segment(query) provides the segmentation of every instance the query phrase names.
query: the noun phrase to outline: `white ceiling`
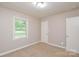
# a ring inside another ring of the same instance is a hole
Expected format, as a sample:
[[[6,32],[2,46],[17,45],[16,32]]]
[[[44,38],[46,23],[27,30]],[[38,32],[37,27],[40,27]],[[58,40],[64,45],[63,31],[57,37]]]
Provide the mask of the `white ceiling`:
[[[32,16],[40,18],[51,15],[65,11],[66,11],[77,8],[79,7],[79,2],[46,2],[47,4],[48,5],[44,8],[37,8],[30,2],[0,2],[0,5],[6,7],[19,11],[27,14]]]

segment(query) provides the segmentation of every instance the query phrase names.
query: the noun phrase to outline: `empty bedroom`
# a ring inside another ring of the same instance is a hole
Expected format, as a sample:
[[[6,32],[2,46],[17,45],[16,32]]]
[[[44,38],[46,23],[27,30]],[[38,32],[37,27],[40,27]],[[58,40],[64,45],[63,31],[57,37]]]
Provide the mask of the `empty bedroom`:
[[[0,57],[79,57],[79,2],[0,2]]]

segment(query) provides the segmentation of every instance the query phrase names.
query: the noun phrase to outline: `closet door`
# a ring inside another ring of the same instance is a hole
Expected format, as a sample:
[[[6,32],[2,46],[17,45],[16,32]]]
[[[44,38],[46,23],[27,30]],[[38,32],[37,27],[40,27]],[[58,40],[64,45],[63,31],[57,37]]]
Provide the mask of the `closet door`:
[[[77,52],[79,52],[79,17],[74,17],[70,18],[67,18],[66,21],[66,49],[71,50]]]
[[[43,42],[47,43],[48,41],[48,21],[46,20],[44,21],[42,21],[41,24],[41,38],[42,42]]]

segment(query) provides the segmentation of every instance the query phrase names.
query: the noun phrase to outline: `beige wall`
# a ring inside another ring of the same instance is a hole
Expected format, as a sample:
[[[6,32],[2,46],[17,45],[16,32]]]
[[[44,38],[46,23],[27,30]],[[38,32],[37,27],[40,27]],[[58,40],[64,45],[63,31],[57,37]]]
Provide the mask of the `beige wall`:
[[[8,9],[0,7],[0,53],[3,52],[13,49],[24,46],[31,43],[36,42],[40,40],[40,32],[41,34],[40,29],[40,20],[37,19],[30,16],[28,16],[22,13],[18,12]],[[25,38],[21,39],[13,40],[13,16],[21,17],[24,18],[28,19],[29,23],[29,35],[28,39]]]
[[[13,49],[17,48],[18,47],[24,46],[31,43],[35,42],[40,41],[41,37],[41,28],[40,30],[41,26],[40,20],[38,20],[38,19],[31,16],[28,16],[22,13],[18,12],[5,8],[0,7],[0,53],[3,52]],[[49,40],[48,38],[49,43],[55,44],[61,46],[65,47],[66,37],[65,39],[66,33],[66,27],[65,29],[66,24],[65,26],[66,22],[65,21],[67,17],[79,16],[79,9],[75,10],[73,10],[71,11],[58,14],[46,17],[41,19],[43,21],[44,20],[48,20],[48,24],[49,30],[48,28],[49,32],[49,38],[48,36]],[[13,16],[15,16],[25,18],[29,20],[29,35],[28,39],[24,38],[24,39],[13,40]],[[61,44],[62,43],[64,44]]]
[[[48,33],[49,38],[48,41],[49,43],[61,46],[65,47],[66,43],[66,22],[65,22],[67,17],[70,17],[79,16],[79,9],[75,10],[74,10],[67,12],[65,12],[58,14],[46,17],[41,19],[41,21],[46,20],[48,20],[48,25],[49,29],[48,27],[49,35]]]

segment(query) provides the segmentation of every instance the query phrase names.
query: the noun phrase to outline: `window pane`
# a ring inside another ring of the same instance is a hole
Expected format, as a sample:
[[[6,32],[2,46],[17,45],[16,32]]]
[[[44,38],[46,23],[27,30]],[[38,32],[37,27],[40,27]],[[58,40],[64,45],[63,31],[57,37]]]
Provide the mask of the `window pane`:
[[[15,21],[15,32],[16,38],[26,37],[26,21],[22,20],[23,19],[16,18]]]

